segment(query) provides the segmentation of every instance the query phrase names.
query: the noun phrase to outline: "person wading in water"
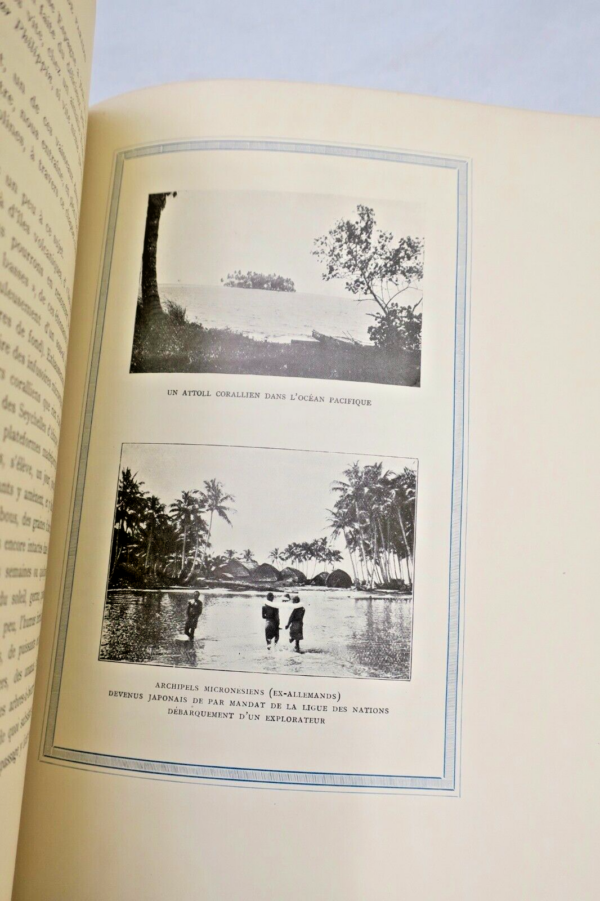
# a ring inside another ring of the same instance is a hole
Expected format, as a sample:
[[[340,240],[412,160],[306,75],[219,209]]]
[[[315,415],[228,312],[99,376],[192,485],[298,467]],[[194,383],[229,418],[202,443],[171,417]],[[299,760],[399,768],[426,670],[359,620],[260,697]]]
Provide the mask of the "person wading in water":
[[[184,631],[186,636],[192,641],[194,640],[194,636],[200,615],[202,614],[203,606],[201,601],[199,592],[195,591],[193,596],[187,606],[187,617]]]
[[[280,620],[279,607],[275,604],[273,593],[269,592],[265,603],[262,608],[262,617],[265,621],[265,636],[268,649],[271,649],[271,640],[275,645],[279,642],[280,624]]]
[[[290,643],[295,642],[295,651],[299,653],[303,653],[300,649],[300,641],[304,639],[303,632],[303,622],[305,613],[305,609],[301,604],[299,596],[293,597],[293,607],[286,627],[286,631],[289,627],[289,639]]]

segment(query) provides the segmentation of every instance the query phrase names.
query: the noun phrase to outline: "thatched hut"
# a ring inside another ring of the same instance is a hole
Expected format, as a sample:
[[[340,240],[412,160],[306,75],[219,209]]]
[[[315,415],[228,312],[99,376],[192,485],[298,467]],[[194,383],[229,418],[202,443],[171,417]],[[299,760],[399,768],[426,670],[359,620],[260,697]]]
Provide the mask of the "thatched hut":
[[[307,578],[303,572],[293,567],[285,567],[280,573],[279,577],[281,581],[283,581],[291,585],[301,585],[306,584]]]
[[[252,581],[269,583],[278,581],[280,576],[279,571],[273,566],[267,563],[263,563],[256,567],[249,575],[249,577]]]
[[[250,576],[250,571],[238,560],[233,559],[215,569],[213,576],[217,579],[222,579],[236,581],[245,580]]]
[[[342,588],[350,588],[352,585],[352,580],[349,574],[341,569],[336,569],[327,575],[326,584],[327,587]]]
[[[315,576],[311,579],[309,584],[317,586],[325,586],[327,583],[327,579],[329,575],[325,570]]]

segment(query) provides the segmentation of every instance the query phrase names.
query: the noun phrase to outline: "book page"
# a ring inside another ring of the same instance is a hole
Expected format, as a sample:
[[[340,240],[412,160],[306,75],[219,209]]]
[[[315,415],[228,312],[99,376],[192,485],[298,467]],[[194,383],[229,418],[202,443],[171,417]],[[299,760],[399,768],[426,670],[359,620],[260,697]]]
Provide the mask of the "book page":
[[[575,492],[557,476],[567,459],[575,482],[588,468],[598,437],[588,418],[596,356],[590,330],[577,319],[566,333],[558,315],[567,291],[585,305],[598,276],[596,207],[588,201],[599,185],[597,123],[366,92],[269,84],[214,83],[152,90],[99,107],[91,114],[74,321],[48,595],[40,662],[46,690],[37,692],[15,898],[42,897],[50,877],[56,896],[75,899],[100,884],[111,899],[183,896],[269,898],[397,896],[462,898],[562,898],[571,892],[574,859],[581,898],[593,897],[593,806],[587,802],[591,772],[592,648],[592,581],[585,557],[596,519],[590,491]],[[568,634],[572,666],[558,665],[557,655]],[[276,865],[265,879],[265,843]]]
[[[0,552],[0,898],[10,896],[35,676],[59,438],[84,155],[94,9],[91,0],[76,5],[70,0],[4,0],[0,5],[0,284]]]

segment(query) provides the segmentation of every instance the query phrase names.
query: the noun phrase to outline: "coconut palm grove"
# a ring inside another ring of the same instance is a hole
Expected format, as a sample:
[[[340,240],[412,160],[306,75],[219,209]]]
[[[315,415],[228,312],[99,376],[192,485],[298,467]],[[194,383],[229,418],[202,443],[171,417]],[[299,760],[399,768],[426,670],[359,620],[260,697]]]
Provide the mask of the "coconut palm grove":
[[[308,585],[369,590],[386,589],[402,592],[412,592],[416,499],[416,472],[407,466],[397,472],[385,468],[382,462],[363,465],[356,462],[340,473],[340,478],[331,484],[329,497],[323,500],[323,534],[273,548],[266,560],[257,560],[251,548],[229,549],[217,554],[212,544],[213,526],[217,517],[229,524],[235,538],[235,500],[224,484],[214,478],[204,479],[201,487],[190,487],[169,504],[145,490],[143,477],[126,466],[120,474],[113,531],[108,589],[229,588],[244,591],[268,586],[276,591],[290,585]]]

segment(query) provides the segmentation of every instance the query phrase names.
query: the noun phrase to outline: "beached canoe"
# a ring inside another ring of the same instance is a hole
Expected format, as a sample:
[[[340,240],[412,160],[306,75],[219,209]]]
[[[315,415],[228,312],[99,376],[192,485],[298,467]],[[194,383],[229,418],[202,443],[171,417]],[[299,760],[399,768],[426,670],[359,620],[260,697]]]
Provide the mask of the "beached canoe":
[[[355,346],[362,347],[363,345],[354,339],[349,337],[338,337],[325,335],[313,329],[312,333],[312,337],[316,340],[324,344],[330,344],[338,347],[340,346],[351,347]]]

